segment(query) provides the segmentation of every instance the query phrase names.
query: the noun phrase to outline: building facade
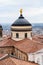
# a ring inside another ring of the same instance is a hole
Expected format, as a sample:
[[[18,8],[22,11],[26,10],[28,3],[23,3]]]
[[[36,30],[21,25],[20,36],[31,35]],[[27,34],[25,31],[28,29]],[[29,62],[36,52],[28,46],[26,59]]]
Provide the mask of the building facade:
[[[30,53],[29,55],[29,59],[27,60],[40,64],[38,65],[43,65],[43,49],[37,51],[33,53]]]
[[[21,60],[28,61],[28,57],[26,53],[20,50],[13,46],[3,46],[1,47],[0,48],[0,54],[9,54],[7,55],[12,56],[16,58]]]

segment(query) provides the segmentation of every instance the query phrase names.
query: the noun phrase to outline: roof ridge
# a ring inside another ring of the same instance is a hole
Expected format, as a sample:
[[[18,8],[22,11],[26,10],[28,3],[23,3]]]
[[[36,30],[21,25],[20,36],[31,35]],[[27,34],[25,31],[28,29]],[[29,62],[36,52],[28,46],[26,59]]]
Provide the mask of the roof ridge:
[[[0,58],[0,61],[8,57],[10,55],[6,54]]]

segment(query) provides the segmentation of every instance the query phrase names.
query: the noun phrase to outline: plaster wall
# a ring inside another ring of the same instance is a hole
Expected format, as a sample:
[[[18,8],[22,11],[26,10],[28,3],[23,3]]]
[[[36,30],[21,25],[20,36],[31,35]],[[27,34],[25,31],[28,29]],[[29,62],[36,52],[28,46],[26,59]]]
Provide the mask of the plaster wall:
[[[32,39],[31,35],[32,31],[23,32],[19,32],[11,31],[12,37],[11,36],[12,39],[17,41],[25,39],[25,33],[27,33],[27,38],[32,40]],[[19,38],[16,38],[16,33],[20,34],[19,35]]]

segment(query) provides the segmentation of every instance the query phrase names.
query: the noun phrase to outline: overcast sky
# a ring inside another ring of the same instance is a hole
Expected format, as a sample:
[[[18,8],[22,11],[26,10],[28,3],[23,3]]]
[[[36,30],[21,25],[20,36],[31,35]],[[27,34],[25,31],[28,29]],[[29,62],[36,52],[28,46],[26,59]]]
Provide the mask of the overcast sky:
[[[23,11],[23,15],[29,22],[34,23],[43,23],[43,0],[0,0],[0,23],[13,23],[19,16],[20,15],[19,11],[22,7]]]

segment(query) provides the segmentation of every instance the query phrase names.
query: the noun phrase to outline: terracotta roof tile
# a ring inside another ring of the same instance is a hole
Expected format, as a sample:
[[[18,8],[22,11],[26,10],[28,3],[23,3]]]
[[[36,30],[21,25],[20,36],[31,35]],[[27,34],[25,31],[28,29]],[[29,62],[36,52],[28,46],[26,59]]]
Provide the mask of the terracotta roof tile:
[[[5,59],[0,61],[0,65],[38,65],[38,64],[30,62],[20,60],[13,58],[9,57]]]
[[[43,44],[39,43],[41,42],[36,41],[33,39],[34,40],[26,39],[19,41],[15,41],[11,39],[5,39],[7,40],[3,40],[5,41],[3,42],[4,41],[0,42],[0,46],[14,46],[20,50],[27,53],[31,53],[41,49],[43,48]]]
[[[1,46],[14,46],[22,51],[26,52],[30,52],[31,50],[31,52],[35,51],[34,49],[36,49],[36,44],[32,41],[28,39],[26,39],[19,41],[18,42],[11,39],[9,39],[4,42],[7,42],[3,45]],[[32,50],[33,48],[33,51]]]
[[[15,61],[16,65],[39,65],[31,62],[29,62],[20,60],[13,58],[11,58],[14,63]]]
[[[42,45],[43,43],[43,35],[38,35],[40,36],[33,36],[33,40],[34,40],[41,43]]]
[[[10,58],[6,58],[6,59],[0,61],[0,65],[16,65],[14,61],[13,62]]]
[[[0,52],[0,58],[6,54],[1,54]]]

